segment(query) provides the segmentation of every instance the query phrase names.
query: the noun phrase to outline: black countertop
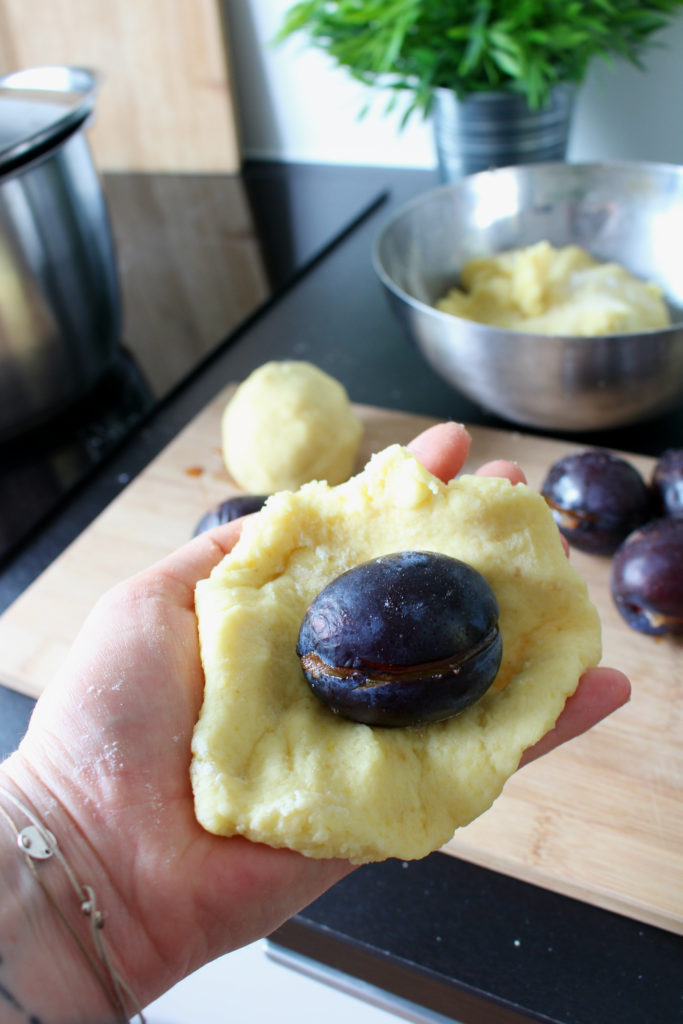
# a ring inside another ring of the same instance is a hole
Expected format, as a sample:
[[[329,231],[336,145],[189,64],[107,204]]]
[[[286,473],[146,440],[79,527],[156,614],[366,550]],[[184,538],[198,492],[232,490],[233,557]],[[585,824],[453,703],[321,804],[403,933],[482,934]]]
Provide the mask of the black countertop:
[[[452,1019],[468,1024],[546,1020],[552,1024],[618,1024],[683,1021],[683,938],[437,853],[418,863],[389,862],[360,869],[274,935],[274,944],[393,992],[433,1015],[424,1019]],[[366,168],[284,167],[278,170],[279,187],[288,190],[289,225],[270,219],[264,230],[268,252],[263,258],[278,279],[269,296],[202,357],[198,366],[146,413],[128,439],[119,440],[113,450],[76,485],[5,561],[0,581],[0,609],[6,607],[227,382],[241,379],[264,360],[291,357],[311,360],[343,382],[354,401],[490,426],[510,427],[453,391],[430,370],[400,332],[371,267],[372,243],[388,214],[413,195],[437,183],[431,172]],[[632,429],[570,438],[650,454],[683,441],[683,407],[666,417]],[[24,731],[34,702],[0,686],[0,755],[14,748]],[[286,248],[298,245],[299,232],[315,226],[310,218],[319,218],[325,227],[294,261]],[[252,181],[269,180],[269,166],[252,165]]]

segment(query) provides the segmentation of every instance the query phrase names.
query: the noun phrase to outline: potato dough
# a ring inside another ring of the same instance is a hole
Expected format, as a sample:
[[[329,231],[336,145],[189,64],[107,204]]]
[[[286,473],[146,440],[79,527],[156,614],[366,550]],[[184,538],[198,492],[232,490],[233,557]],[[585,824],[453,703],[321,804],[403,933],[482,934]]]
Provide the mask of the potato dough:
[[[294,489],[311,480],[324,480],[333,485],[348,479],[353,471],[362,432],[362,426],[352,407],[345,389],[339,382],[313,365],[304,361],[273,361],[260,366],[238,388],[224,411],[222,422],[223,457],[228,470],[239,485],[248,492],[265,494],[284,489]]]
[[[660,289],[656,284],[639,280],[616,262],[600,263],[577,245],[557,249],[543,241],[532,246],[508,251],[486,258],[473,259],[466,264],[461,275],[464,291],[454,288],[436,304],[439,310],[464,318],[499,327],[532,333],[565,336],[596,336],[614,333],[628,333],[665,327],[670,324],[670,316]]]
[[[583,582],[567,559],[549,509],[537,491],[504,480],[465,475],[445,485],[428,473],[407,450],[395,444],[372,458],[362,473],[334,489],[321,482],[274,495],[246,526],[236,547],[197,588],[196,605],[206,686],[204,702],[193,738],[192,778],[197,818],[208,831],[289,847],[313,857],[345,857],[355,862],[424,856],[449,840],[455,830],[488,809],[517,765],[522,752],[551,728],[584,669],[600,661],[600,624]],[[380,554],[411,549],[442,551],[470,562],[489,580],[499,603],[504,652],[499,677],[484,698],[457,717],[429,726],[381,729],[339,718],[311,694],[294,651],[301,620],[310,601],[331,579],[352,566]]]

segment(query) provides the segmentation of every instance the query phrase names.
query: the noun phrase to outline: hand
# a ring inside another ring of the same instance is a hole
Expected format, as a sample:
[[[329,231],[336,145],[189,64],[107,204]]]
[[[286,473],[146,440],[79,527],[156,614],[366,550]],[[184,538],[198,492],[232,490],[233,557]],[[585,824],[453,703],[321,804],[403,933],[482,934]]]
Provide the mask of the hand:
[[[3,768],[15,789],[30,804],[76,860],[81,876],[88,874],[108,914],[107,934],[118,969],[144,1005],[206,961],[265,935],[351,870],[346,862],[308,859],[294,852],[207,834],[196,822],[189,776],[191,734],[202,703],[203,685],[194,610],[194,587],[235,544],[242,525],[239,520],[201,535],[158,564],[110,591],[98,602],[75,643],[63,671],[40,698],[25,739]],[[628,683],[620,673],[598,668],[586,673],[553,731],[523,756],[524,763],[584,730],[628,700]],[[410,447],[430,471],[446,481],[459,472],[469,451],[469,435],[454,424],[443,424],[420,435]],[[511,463],[494,463],[479,470],[521,481],[521,471]]]

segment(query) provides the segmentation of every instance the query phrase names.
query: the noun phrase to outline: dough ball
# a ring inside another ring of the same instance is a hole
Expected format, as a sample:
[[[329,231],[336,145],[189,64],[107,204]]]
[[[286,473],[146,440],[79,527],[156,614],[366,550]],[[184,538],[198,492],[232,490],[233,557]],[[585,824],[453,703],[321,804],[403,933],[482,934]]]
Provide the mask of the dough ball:
[[[583,581],[566,557],[550,509],[537,491],[499,479],[464,475],[446,485],[430,474],[405,448],[395,445],[374,456],[363,472],[335,488],[319,482],[273,496],[245,527],[237,545],[196,589],[196,606],[205,679],[204,701],[193,739],[192,779],[197,819],[208,831],[226,835],[240,834],[275,847],[288,847],[314,857],[343,857],[359,863],[392,857],[419,858],[447,843],[455,831],[489,808],[518,764],[522,752],[552,727],[583,671],[601,657],[600,623]],[[469,562],[486,577],[499,603],[504,655],[498,677],[484,697],[456,717],[430,725],[395,728],[373,727],[341,718],[316,699],[305,680],[295,649],[302,617],[314,596],[342,571],[381,554],[412,549],[440,551]]]
[[[332,485],[343,483],[353,472],[363,428],[352,407],[345,389],[337,380],[306,361],[271,361],[259,367],[240,385],[226,407],[222,421],[222,445],[225,464],[233,478],[244,491],[261,494],[284,490],[293,490],[311,480],[323,480]]]

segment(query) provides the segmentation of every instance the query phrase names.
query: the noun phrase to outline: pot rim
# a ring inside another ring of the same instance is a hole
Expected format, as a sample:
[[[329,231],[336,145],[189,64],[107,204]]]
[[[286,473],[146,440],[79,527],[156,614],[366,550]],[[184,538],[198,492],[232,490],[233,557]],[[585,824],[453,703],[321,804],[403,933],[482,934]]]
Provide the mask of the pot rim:
[[[0,125],[3,121],[2,111],[10,115],[5,120],[6,138],[0,132],[0,175],[16,169],[60,143],[83,125],[93,110],[100,77],[94,70],[85,67],[49,65],[13,72],[0,78]],[[14,126],[12,115],[18,115]],[[20,116],[30,112],[31,117]]]

